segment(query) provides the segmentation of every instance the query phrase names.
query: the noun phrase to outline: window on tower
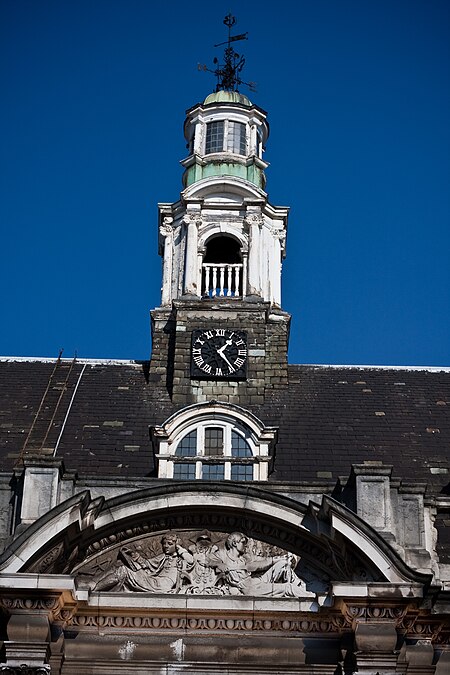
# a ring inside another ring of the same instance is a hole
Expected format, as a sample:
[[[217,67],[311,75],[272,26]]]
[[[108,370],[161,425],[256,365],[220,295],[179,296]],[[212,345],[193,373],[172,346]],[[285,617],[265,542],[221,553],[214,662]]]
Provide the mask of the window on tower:
[[[245,124],[232,121],[228,121],[227,147],[227,151],[242,155],[246,155],[246,133]]]
[[[205,154],[221,152],[229,152],[240,155],[246,155],[246,125],[240,122],[229,120],[220,120],[207,123],[206,128]]]
[[[223,151],[224,133],[224,121],[214,121],[207,124],[206,142],[205,153],[206,154],[214,153]]]

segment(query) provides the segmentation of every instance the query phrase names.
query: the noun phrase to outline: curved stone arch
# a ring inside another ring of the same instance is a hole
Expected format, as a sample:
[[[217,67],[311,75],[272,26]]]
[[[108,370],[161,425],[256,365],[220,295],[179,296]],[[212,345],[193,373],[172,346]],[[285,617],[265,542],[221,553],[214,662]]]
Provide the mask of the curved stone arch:
[[[243,426],[249,428],[253,435],[254,442],[273,444],[276,440],[277,429],[273,427],[268,427],[251,412],[235,404],[228,403],[212,400],[208,402],[197,403],[187,406],[171,415],[161,426],[153,427],[152,434],[157,439],[167,439],[178,437],[198,421],[219,419],[231,423],[238,423]]]
[[[254,200],[267,200],[267,194],[254,184],[240,177],[214,176],[204,178],[192,184],[185,189],[182,194],[183,200],[187,202],[192,199],[202,199],[207,200],[215,195],[228,194],[228,200],[235,195],[242,200],[246,198]]]
[[[70,538],[72,532],[78,534],[86,530],[99,511],[104,502],[103,498],[91,500],[90,494],[87,490],[68,499],[55,507],[32,524],[14,540],[10,547],[6,549],[0,557],[0,573],[13,573],[24,571],[31,560],[40,554],[49,553],[55,545],[59,544],[64,538]]]
[[[105,501],[101,499],[90,501],[88,491],[76,496],[57,506],[22,533],[0,559],[0,572],[5,573],[28,572],[54,572],[58,558],[64,562],[62,573],[69,573],[77,568],[77,564],[110,548],[147,532],[145,522],[149,517],[158,518],[164,523],[151,531],[155,533],[167,530],[180,514],[198,516],[200,525],[202,515],[227,514],[230,518],[229,531],[252,526],[247,523],[257,523],[260,539],[300,554],[309,555],[318,569],[325,569],[327,551],[334,549],[330,561],[339,550],[345,555],[355,554],[371,569],[377,572],[375,581],[417,588],[414,593],[420,596],[422,587],[430,582],[430,576],[412,571],[380,536],[344,506],[327,497],[323,498],[321,507],[312,503],[307,507],[286,497],[249,486],[193,483],[188,485],[173,483],[131,493]],[[352,579],[339,577],[339,568],[332,567],[330,582],[345,587]],[[45,561],[50,561],[49,566],[43,568]],[[55,570],[61,574],[61,566]],[[321,525],[317,528],[319,516]]]
[[[198,246],[199,250],[204,250],[209,240],[216,236],[230,237],[236,240],[240,244],[241,250],[244,253],[248,252],[248,244],[249,246],[248,236],[242,229],[239,224],[224,222],[208,222],[201,226],[199,235]]]

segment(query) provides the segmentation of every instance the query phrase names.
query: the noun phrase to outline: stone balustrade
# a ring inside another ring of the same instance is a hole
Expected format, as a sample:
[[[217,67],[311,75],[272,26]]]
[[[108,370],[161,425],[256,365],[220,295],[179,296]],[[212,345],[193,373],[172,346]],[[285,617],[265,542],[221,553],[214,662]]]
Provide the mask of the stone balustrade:
[[[204,263],[202,266],[202,297],[243,297],[243,264],[215,263]]]

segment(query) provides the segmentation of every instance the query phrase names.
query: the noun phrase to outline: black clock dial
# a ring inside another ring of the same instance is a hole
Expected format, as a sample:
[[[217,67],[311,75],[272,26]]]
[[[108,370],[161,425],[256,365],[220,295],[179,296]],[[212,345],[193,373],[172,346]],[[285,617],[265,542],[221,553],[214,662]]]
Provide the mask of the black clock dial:
[[[247,353],[247,336],[245,332],[218,328],[203,330],[194,330],[192,336],[191,359],[191,377],[198,379],[245,379],[246,375]]]

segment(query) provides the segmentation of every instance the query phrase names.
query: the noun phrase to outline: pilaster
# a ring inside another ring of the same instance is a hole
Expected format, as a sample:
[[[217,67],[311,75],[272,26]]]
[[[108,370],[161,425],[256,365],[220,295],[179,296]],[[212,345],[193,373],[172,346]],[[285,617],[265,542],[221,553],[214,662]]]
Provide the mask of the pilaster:
[[[389,465],[384,465],[380,462],[366,462],[363,464],[357,464],[353,465],[353,469],[356,479],[356,488],[357,514],[366,522],[383,535],[385,539],[390,540],[395,538],[393,534],[392,511],[390,488],[390,480],[393,467]]]
[[[42,454],[37,455],[27,455],[24,460],[24,476],[22,502],[20,515],[21,525],[29,525],[52,509],[58,503],[59,482],[63,464],[62,459]]]

